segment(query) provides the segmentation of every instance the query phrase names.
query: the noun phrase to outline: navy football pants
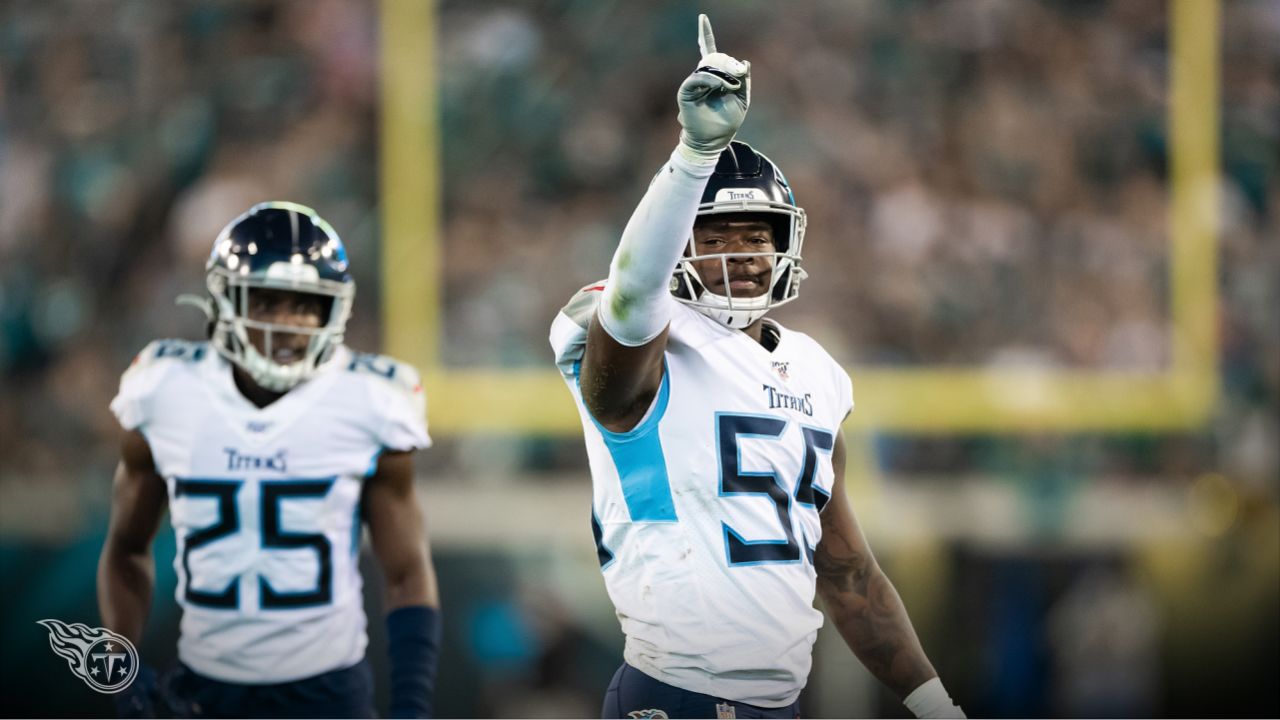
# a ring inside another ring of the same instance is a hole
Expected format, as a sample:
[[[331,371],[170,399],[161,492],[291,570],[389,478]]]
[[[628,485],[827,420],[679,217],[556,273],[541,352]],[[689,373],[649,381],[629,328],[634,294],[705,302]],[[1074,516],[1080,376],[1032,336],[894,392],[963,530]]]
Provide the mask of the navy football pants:
[[[615,673],[606,695],[602,711],[602,718],[717,718],[721,717],[750,718],[800,718],[800,705],[798,700],[790,705],[778,708],[766,708],[689,691],[659,681],[625,663]]]
[[[367,659],[353,666],[286,683],[255,685],[226,683],[200,675],[180,663],[162,682],[161,692],[163,700],[176,718],[300,718],[311,717],[340,718],[375,718],[373,675]]]

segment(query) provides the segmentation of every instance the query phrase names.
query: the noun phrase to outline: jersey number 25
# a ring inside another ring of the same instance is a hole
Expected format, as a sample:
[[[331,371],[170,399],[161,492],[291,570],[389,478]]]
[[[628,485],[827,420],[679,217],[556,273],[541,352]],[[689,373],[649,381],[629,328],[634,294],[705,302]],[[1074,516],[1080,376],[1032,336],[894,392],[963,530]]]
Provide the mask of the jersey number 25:
[[[287,531],[281,528],[281,510],[283,503],[293,499],[324,499],[336,478],[315,479],[261,481],[260,530],[261,546],[264,550],[311,549],[315,551],[319,568],[315,589],[295,592],[277,592],[265,577],[258,576],[260,605],[264,609],[289,609],[326,604],[333,600],[331,544],[324,534]],[[238,532],[241,528],[235,496],[244,482],[237,480],[201,480],[180,478],[175,481],[174,497],[191,496],[211,497],[217,500],[218,522],[191,532],[183,540],[182,565],[185,582],[183,595],[188,602],[210,608],[235,609],[239,607],[239,577],[235,578],[224,590],[215,592],[192,588],[189,560],[193,550]]]

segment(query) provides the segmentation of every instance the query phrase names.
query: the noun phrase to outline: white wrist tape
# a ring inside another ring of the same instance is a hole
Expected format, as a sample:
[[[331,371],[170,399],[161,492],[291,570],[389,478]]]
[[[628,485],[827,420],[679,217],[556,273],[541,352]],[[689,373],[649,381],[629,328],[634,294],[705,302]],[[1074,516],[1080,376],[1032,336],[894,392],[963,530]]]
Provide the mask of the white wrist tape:
[[[670,293],[670,281],[676,265],[687,246],[705,185],[715,166],[715,162],[692,162],[677,149],[656,176],[628,222],[610,267],[610,274],[601,298],[598,315],[603,328],[620,344],[635,347],[649,342],[663,331],[670,321],[673,298]]]
[[[921,685],[909,694],[903,701],[904,705],[918,718],[966,718],[965,714],[952,700],[939,678],[934,677]]]

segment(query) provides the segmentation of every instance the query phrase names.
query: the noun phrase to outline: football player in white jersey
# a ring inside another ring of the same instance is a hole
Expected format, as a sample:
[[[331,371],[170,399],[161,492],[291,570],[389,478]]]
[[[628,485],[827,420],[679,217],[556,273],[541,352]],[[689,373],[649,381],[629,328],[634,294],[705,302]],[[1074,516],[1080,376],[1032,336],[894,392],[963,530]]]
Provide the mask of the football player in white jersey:
[[[793,300],[806,273],[800,266],[806,219],[777,165],[734,137],[745,116],[750,96],[750,65],[717,51],[709,22],[700,16],[701,63],[678,90],[680,140],[666,165],[658,172],[626,227],[606,281],[581,290],[556,318],[550,334],[558,365],[580,409],[593,479],[593,527],[602,571],[626,639],[623,663],[606,694],[603,717],[799,717],[798,698],[809,674],[812,646],[823,617],[813,606],[815,591],[852,652],[919,717],[962,717],[923,651],[897,592],[876,562],[848,503],[844,486],[845,451],[841,425],[853,406],[850,381],[842,369],[813,339],[764,318],[769,309]]]
[[[163,340],[148,344],[125,374],[111,407],[125,431],[114,482],[110,526],[98,568],[98,597],[103,623],[139,644],[151,601],[154,572],[152,543],[166,509],[177,537],[177,600],[183,609],[177,667],[158,684],[150,673],[119,696],[116,708],[124,715],[145,716],[155,711],[156,694],[178,717],[372,717],[374,710],[359,562],[362,525],[367,522],[374,552],[383,570],[391,669],[391,714],[396,717],[429,717],[440,634],[437,586],[421,512],[414,493],[412,453],[431,444],[425,427],[425,400],[414,369],[389,358],[352,352],[342,342],[355,291],[343,244],[332,228],[310,208],[288,202],[259,203],[227,226],[216,239],[206,270],[208,298],[192,298],[208,312],[210,340],[202,342]]]

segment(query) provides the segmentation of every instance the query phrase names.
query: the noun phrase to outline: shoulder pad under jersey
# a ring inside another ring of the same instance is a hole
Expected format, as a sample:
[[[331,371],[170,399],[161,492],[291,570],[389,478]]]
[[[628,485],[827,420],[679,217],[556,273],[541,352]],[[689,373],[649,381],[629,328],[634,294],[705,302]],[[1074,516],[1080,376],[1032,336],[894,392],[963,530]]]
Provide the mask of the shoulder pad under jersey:
[[[133,429],[147,422],[151,396],[160,386],[169,371],[181,365],[198,363],[213,351],[207,342],[164,339],[151,342],[137,354],[121,378],[119,391],[111,404],[111,408],[125,429]]]
[[[383,379],[395,387],[408,393],[417,393],[421,391],[420,378],[415,368],[409,364],[398,361],[388,356],[371,353],[361,353],[352,351],[351,356],[345,368],[347,372],[372,375]]]
[[[585,329],[590,324],[590,319],[595,312],[605,285],[604,280],[587,286],[578,291],[560,311],[577,325]]]

